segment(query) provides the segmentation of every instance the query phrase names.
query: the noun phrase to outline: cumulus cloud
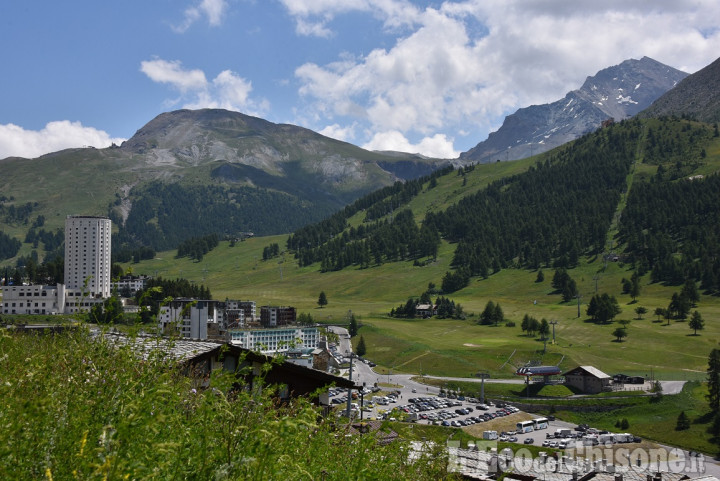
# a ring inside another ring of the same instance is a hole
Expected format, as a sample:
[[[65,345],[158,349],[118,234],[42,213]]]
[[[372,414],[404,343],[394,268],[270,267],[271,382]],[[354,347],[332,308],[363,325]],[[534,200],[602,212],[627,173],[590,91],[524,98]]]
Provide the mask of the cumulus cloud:
[[[183,33],[189,29],[194,23],[204,17],[207,18],[209,26],[217,26],[221,24],[227,8],[227,4],[226,0],[202,0],[198,5],[187,8],[184,13],[184,19],[180,24],[172,26],[173,30],[179,33]]]
[[[336,16],[353,12],[362,12],[369,13],[382,20],[387,28],[396,28],[413,24],[421,9],[406,0],[280,0],[288,12],[296,20],[296,33],[305,36],[330,37],[334,32],[327,26]]]
[[[169,84],[181,92],[185,92],[189,90],[203,89],[207,85],[207,81],[204,72],[200,70],[184,70],[180,61],[168,61],[160,59],[156,59],[148,61],[141,61],[141,71],[147,75],[152,80],[156,82]]]
[[[167,106],[171,108],[181,104],[182,108],[194,109],[207,108],[221,108],[229,110],[241,111],[253,115],[260,115],[268,110],[270,104],[264,99],[257,99],[251,98],[252,86],[251,82],[230,70],[224,70],[209,82],[204,72],[198,69],[188,70],[184,69],[180,61],[169,61],[160,59],[141,62],[140,70],[148,76],[153,81],[170,85],[181,94],[180,98],[168,101]]]
[[[576,2],[571,5],[519,0],[479,0],[445,1],[423,10],[403,0],[280,0],[297,23],[299,35],[332,36],[332,19],[351,12],[374,15],[387,27],[403,27],[394,44],[387,48],[377,48],[360,57],[343,56],[328,64],[306,63],[295,70],[301,96],[308,101],[311,119],[314,114],[328,122],[348,123],[358,121],[370,132],[368,146],[395,139],[392,143],[402,144],[404,138],[418,136],[433,139],[439,133],[446,134],[441,143],[451,141],[449,136],[463,131],[479,142],[500,125],[505,115],[521,107],[554,101],[570,90],[579,88],[586,77],[629,58],[647,56],[692,73],[713,61],[720,50],[720,31],[715,23],[720,16],[720,3],[713,0],[661,0],[649,3],[635,3],[618,0],[596,3]],[[315,28],[300,28],[301,23]]]
[[[127,139],[117,138],[112,138],[106,132],[90,127],[85,127],[79,122],[63,121],[49,122],[43,129],[38,131],[28,130],[13,124],[0,125],[0,159],[12,156],[34,158],[47,153],[58,151],[63,149],[90,146],[101,148],[107,147],[114,143],[118,145]]]
[[[452,139],[448,139],[444,134],[436,134],[431,137],[426,137],[416,144],[411,143],[400,131],[388,131],[384,132],[375,133],[370,141],[362,147],[368,150],[387,151],[396,151],[412,153],[418,153],[430,157],[448,159],[457,157],[460,153],[453,149],[453,143]]]
[[[333,124],[328,126],[327,126],[319,131],[320,134],[338,140],[346,142],[350,142],[354,140],[355,136],[355,124],[348,126],[343,127],[337,124]]]

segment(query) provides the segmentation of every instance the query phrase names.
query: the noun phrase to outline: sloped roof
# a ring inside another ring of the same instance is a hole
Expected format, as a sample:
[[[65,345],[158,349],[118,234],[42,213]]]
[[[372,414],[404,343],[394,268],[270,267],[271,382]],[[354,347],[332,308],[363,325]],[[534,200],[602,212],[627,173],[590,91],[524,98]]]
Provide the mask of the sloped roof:
[[[217,350],[223,345],[223,343],[214,341],[209,341],[178,339],[173,339],[155,336],[139,336],[131,337],[123,334],[107,333],[103,337],[116,346],[128,346],[144,359],[148,359],[151,354],[159,352],[178,362],[182,363]]]
[[[584,371],[585,374],[601,379],[609,379],[610,377],[609,375],[592,366],[579,366],[563,374],[563,376],[574,375],[581,375],[582,373],[578,371]]]
[[[271,356],[258,353],[232,344],[213,341],[181,339],[173,339],[155,336],[142,336],[130,337],[123,334],[113,333],[105,333],[104,338],[116,346],[128,346],[143,359],[148,359],[152,353],[164,355],[179,363],[191,362],[205,356],[216,354],[225,344],[230,352],[234,352],[239,355],[243,355],[245,360],[262,364],[271,363],[285,372],[306,378],[314,379],[325,384],[334,384],[340,387],[356,387],[353,381],[315,369],[298,365],[285,360],[278,364],[276,359]]]
[[[522,376],[559,375],[562,371],[556,366],[528,366],[517,369],[516,374]]]

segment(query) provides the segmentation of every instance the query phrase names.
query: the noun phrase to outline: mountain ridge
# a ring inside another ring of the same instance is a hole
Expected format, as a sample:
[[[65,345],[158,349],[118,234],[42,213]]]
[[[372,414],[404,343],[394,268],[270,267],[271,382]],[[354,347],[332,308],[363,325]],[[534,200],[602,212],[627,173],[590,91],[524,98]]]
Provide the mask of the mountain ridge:
[[[656,100],[650,107],[639,114],[644,117],[656,117],[664,115],[685,115],[704,122],[711,123],[720,121],[720,57],[712,63],[695,73],[685,78],[675,87]]]
[[[478,162],[489,162],[497,160],[515,160],[546,151],[575,139],[601,126],[602,122],[611,118],[617,121],[636,115],[688,74],[644,56],[640,60],[628,59],[618,65],[603,69],[593,76],[588,76],[580,88],[567,93],[563,98],[548,104],[525,107],[506,117],[501,127],[471,149],[461,154],[460,160]]]

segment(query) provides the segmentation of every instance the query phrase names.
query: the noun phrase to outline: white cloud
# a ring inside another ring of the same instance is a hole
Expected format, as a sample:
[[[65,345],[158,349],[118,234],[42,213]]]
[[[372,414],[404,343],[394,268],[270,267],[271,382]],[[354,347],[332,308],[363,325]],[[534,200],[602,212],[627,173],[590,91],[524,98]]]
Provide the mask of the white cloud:
[[[160,59],[155,59],[150,61],[142,61],[140,70],[148,76],[152,80],[156,82],[169,84],[181,92],[192,90],[205,88],[207,81],[204,72],[200,70],[183,70],[180,61],[168,61]]]
[[[248,80],[229,70],[224,70],[209,83],[203,70],[184,70],[180,61],[168,61],[160,59],[141,62],[141,71],[155,82],[168,84],[180,92],[180,98],[169,100],[165,102],[166,108],[173,108],[180,104],[186,109],[217,108],[238,111],[253,115],[261,115],[269,109],[268,100],[251,98],[252,83]]]
[[[554,101],[570,90],[579,88],[586,77],[629,58],[647,56],[692,73],[713,61],[720,50],[720,30],[716,24],[720,14],[720,2],[713,0],[665,0],[637,3],[614,0],[592,3],[529,2],[522,0],[480,0],[446,1],[422,10],[403,0],[281,0],[289,13],[300,23],[316,25],[319,35],[332,35],[332,19],[351,12],[371,14],[380,19],[385,28],[403,26],[405,33],[389,48],[377,48],[361,57],[342,56],[338,61],[323,65],[307,63],[298,67],[295,73],[301,84],[299,94],[310,103],[305,117],[318,117],[327,122],[360,122],[370,132],[368,146],[394,139],[396,145],[412,134],[434,139],[439,132],[450,136],[464,131],[478,142],[485,139],[489,131],[498,127],[505,116],[520,107]]]
[[[100,148],[108,147],[113,143],[118,145],[127,139],[117,138],[111,138],[106,132],[90,127],[85,127],[79,122],[63,121],[50,122],[40,131],[26,130],[19,126],[12,124],[0,125],[0,159],[12,156],[34,158],[47,153],[69,148],[75,148],[89,146]]]
[[[190,7],[185,10],[183,21],[179,24],[172,27],[175,32],[183,33],[189,29],[193,24],[204,16],[207,20],[210,26],[217,26],[221,24],[227,8],[227,4],[226,0],[202,0],[199,5]]]
[[[337,124],[334,124],[327,126],[319,131],[320,134],[335,139],[346,142],[351,142],[355,137],[355,124],[348,126],[343,127]]]
[[[288,12],[296,20],[296,33],[303,36],[332,37],[332,31],[328,26],[336,16],[353,12],[362,12],[369,13],[383,20],[386,28],[396,28],[413,24],[420,10],[410,2],[405,0],[280,0]]]
[[[412,153],[419,153],[428,157],[443,158],[455,158],[460,154],[453,147],[453,143],[452,139],[448,139],[444,134],[436,134],[431,137],[426,137],[416,144],[412,144],[401,132],[395,131],[388,131],[375,133],[370,141],[362,147],[368,150],[389,151],[396,151]]]

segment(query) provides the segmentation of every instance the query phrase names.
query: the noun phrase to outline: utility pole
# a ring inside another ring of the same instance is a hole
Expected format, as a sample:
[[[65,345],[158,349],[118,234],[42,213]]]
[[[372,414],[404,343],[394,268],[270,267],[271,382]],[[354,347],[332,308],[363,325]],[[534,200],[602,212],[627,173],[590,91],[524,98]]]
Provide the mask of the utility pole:
[[[360,400],[361,398],[360,407],[360,418],[361,422],[363,420],[364,400],[364,391],[366,384],[367,383],[363,382],[363,389],[360,393]]]
[[[593,278],[593,279],[595,282],[595,294],[597,294],[598,290],[598,286],[599,274],[596,274]]]
[[[352,388],[348,388],[346,414],[349,421],[351,420],[351,412],[352,392]],[[352,352],[350,352],[350,362],[349,377],[349,381],[352,381],[353,361],[353,356],[354,356]]]
[[[553,339],[553,343],[554,345],[556,341],[555,338],[555,325],[557,324],[557,320],[553,320],[548,323],[552,325],[552,333]]]
[[[490,377],[489,375],[486,371],[482,371],[477,374],[481,377],[481,388],[480,399],[480,403],[483,404],[485,403],[484,387],[484,383],[485,379]]]
[[[576,295],[577,299],[577,318],[579,318],[581,317],[580,306],[580,301],[582,297],[579,293]]]

